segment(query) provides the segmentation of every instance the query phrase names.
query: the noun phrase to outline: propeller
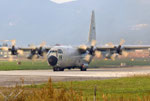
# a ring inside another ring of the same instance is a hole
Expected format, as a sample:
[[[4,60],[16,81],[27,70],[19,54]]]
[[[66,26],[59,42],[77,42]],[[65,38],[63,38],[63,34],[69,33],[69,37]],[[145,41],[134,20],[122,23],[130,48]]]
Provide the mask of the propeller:
[[[80,53],[81,51],[85,53],[88,52],[88,53],[84,58],[85,61],[90,62],[94,56],[98,58],[102,57],[101,56],[101,52],[96,50],[95,48],[94,48],[96,44],[96,40],[92,40],[91,43],[90,47],[89,47],[85,45],[80,45],[79,47]]]
[[[26,58],[30,59],[33,59],[36,54],[36,52],[37,50],[35,45],[33,44],[32,44],[29,46],[31,49],[29,56]]]
[[[44,47],[46,44],[46,42],[42,42],[39,47],[36,47],[36,46],[32,44],[31,46],[30,44],[31,51],[29,57],[28,55],[28,59],[31,59],[36,57],[39,58],[39,56],[47,57],[46,56],[46,52],[45,54],[46,50],[45,51]]]
[[[116,48],[116,53],[120,55],[122,55],[122,46],[125,42],[125,40],[121,39],[120,43],[118,47],[114,46],[115,50]]]
[[[123,51],[122,46],[125,42],[124,38],[123,40],[122,38],[118,46],[116,46],[112,44],[111,46],[114,46],[115,50],[115,54],[116,53],[120,55],[124,55],[127,56],[127,52]]]
[[[40,46],[37,50],[39,55],[42,56],[44,56],[45,49],[42,48],[46,45],[46,42],[42,42],[40,45]]]
[[[113,47],[114,47],[115,51],[113,52],[112,53],[111,57],[109,57],[113,60],[116,60],[114,59],[118,56],[116,55],[121,55],[125,57],[129,56],[128,55],[128,53],[127,52],[123,50],[122,46],[125,42],[125,40],[121,39],[119,44],[120,45],[116,46],[112,43],[105,44],[108,46]]]
[[[14,60],[14,55],[23,55],[24,53],[23,50],[21,50],[16,48],[15,44],[16,45],[16,40],[3,40],[4,42],[8,42],[9,41],[11,42],[11,47],[10,48],[6,46],[4,46],[2,48],[3,51],[10,51],[12,53],[9,55],[9,58],[8,61],[10,61],[10,62]],[[2,41],[2,40],[1,40]]]
[[[11,55],[24,55],[24,51],[16,48],[16,40],[9,40],[11,41],[11,45],[10,52],[11,50]]]
[[[9,41],[11,42],[11,48],[7,47],[8,46],[3,46],[2,49],[4,51],[9,51],[10,48],[11,55],[19,55],[17,54],[22,55],[23,55],[24,51],[23,53],[23,50],[21,50],[17,49],[15,45],[16,45],[16,40],[2,40],[6,42]]]

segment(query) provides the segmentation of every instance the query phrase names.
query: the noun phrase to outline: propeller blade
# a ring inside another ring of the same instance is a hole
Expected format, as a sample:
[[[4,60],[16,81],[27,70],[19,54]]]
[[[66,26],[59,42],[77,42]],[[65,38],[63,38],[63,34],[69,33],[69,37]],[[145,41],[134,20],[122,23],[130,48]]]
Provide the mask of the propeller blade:
[[[4,51],[8,51],[10,49],[7,47],[2,47],[3,52]]]
[[[44,57],[43,61],[47,61],[47,53],[45,51],[43,54],[43,59]]]
[[[87,50],[87,46],[85,45],[81,45],[80,44],[79,49],[86,50]]]
[[[32,49],[36,49],[36,46],[33,44],[32,43],[29,47]]]
[[[123,40],[122,38],[119,45],[123,45],[125,42],[124,38]]]
[[[37,59],[37,55],[33,55],[32,57],[32,61],[35,61]]]
[[[111,42],[104,45],[107,45],[105,46],[115,47],[113,43]]]
[[[124,51],[122,51],[122,55],[125,57],[129,56],[128,55],[128,52]]]
[[[84,59],[85,60],[89,62],[91,58],[91,55],[87,54]]]
[[[24,55],[24,51],[22,50],[17,50],[17,53],[21,55]]]
[[[44,47],[46,44],[46,42],[44,40],[40,45],[40,47]]]
[[[112,60],[115,61],[117,54],[113,54],[111,57]]]
[[[96,44],[96,40],[92,40],[91,45],[91,46],[95,46]]]
[[[16,40],[10,40],[13,47],[14,46],[16,45]]]
[[[95,55],[97,58],[101,58],[102,54],[100,51],[95,51]]]
[[[13,61],[13,56],[11,55],[9,55],[9,57],[8,61],[11,62]]]

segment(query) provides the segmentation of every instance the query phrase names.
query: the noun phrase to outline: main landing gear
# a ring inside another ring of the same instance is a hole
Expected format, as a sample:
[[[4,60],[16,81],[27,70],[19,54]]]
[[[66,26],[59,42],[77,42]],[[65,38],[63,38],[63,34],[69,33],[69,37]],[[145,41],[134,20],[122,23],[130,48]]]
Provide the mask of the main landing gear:
[[[53,67],[53,71],[64,71],[64,68],[57,67]]]
[[[58,67],[53,67],[53,71],[64,71],[64,68]],[[88,69],[86,67],[82,66],[80,67],[80,71],[86,71]],[[70,69],[71,69],[71,68],[70,67]]]

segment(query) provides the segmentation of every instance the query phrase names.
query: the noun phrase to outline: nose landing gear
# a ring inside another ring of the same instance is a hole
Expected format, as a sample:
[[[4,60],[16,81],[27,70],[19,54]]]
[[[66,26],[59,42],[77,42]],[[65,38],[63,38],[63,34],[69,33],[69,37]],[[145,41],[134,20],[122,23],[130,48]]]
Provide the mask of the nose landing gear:
[[[86,71],[87,70],[86,66],[82,65],[80,68],[80,71]]]

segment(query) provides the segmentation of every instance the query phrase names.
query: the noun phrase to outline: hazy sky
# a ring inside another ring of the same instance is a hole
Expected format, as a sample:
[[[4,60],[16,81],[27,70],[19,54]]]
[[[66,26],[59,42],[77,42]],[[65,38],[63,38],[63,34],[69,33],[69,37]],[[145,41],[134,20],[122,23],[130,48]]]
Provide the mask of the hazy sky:
[[[44,40],[48,44],[52,45],[57,43],[69,45],[73,44],[74,45],[85,43],[87,42],[90,21],[91,11],[95,10],[96,15],[96,19],[97,39],[98,44],[104,44],[108,42],[112,42],[117,44],[121,38],[125,39],[127,44],[139,44],[141,40],[145,44],[150,44],[150,0],[64,0],[69,2],[62,3],[65,1],[63,0],[0,0],[0,40],[9,39],[16,39],[18,45],[26,45],[30,43],[34,43],[37,44]]]

